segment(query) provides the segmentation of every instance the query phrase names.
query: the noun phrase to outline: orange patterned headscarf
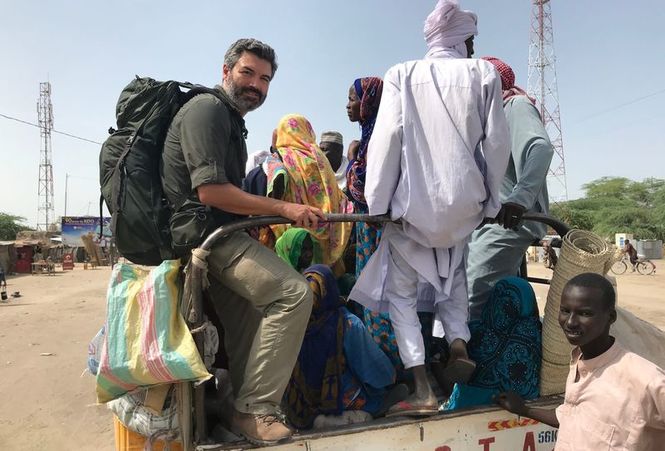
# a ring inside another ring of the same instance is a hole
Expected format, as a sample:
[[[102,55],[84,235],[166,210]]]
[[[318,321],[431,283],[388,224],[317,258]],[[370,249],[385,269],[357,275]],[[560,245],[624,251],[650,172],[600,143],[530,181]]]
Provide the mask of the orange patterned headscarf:
[[[282,200],[318,207],[325,213],[352,213],[352,206],[337,185],[335,174],[328,160],[316,143],[316,136],[309,121],[301,115],[289,114],[281,119],[277,128],[276,148],[280,158],[272,157],[268,160],[268,194],[273,193],[275,181],[280,175],[284,176],[285,188]],[[317,239],[321,249],[323,264],[332,265],[341,258],[350,235],[351,223],[323,223],[315,230],[309,230],[313,237]],[[271,227],[276,237],[279,238],[289,226],[277,225]]]

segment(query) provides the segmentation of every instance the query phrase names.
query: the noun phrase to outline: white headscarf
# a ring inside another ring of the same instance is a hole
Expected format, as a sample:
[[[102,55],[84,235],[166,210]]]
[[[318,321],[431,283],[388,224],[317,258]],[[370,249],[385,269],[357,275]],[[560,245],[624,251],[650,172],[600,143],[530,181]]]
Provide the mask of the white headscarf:
[[[437,5],[427,18],[424,27],[424,36],[429,49],[426,57],[450,57],[465,58],[468,56],[466,46],[464,41],[470,37],[478,34],[477,27],[477,16],[471,11],[460,10],[458,0],[438,0]]]

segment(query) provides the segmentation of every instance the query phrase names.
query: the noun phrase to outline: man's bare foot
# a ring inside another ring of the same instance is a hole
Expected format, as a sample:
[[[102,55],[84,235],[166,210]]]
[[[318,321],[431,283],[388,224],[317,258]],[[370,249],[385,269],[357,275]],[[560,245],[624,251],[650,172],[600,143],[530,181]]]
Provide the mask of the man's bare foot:
[[[439,405],[436,397],[431,387],[427,378],[426,370],[424,365],[420,365],[412,368],[415,386],[415,391],[404,400],[394,405],[388,410],[387,417],[391,416],[404,415],[416,416],[433,415],[437,413]]]
[[[416,396],[415,393],[409,396],[405,399],[393,405],[386,413],[386,417],[397,416],[427,416],[434,415],[438,412],[439,404],[437,399],[432,392],[431,396],[422,397]]]

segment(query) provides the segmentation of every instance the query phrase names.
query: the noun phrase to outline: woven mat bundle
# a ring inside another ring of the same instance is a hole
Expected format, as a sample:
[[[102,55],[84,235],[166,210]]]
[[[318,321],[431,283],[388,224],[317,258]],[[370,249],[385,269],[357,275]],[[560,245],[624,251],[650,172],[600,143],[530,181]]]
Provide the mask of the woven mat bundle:
[[[576,275],[587,272],[591,272],[604,275],[613,261],[612,257],[614,252],[613,248],[602,239],[591,232],[580,230],[571,230],[564,238],[559,258],[550,285],[544,314],[542,346],[541,386],[540,390],[541,396],[564,393],[566,379],[569,369],[571,346],[566,339],[558,323],[558,317],[562,292],[566,283]]]

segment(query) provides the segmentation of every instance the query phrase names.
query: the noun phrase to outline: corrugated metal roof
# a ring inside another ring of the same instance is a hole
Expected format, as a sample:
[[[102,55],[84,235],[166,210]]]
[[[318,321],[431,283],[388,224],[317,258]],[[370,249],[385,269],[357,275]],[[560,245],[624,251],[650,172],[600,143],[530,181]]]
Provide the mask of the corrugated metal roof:
[[[38,246],[47,247],[46,243],[40,240],[34,240],[27,239],[23,240],[17,240],[13,243],[16,247],[29,246]]]

